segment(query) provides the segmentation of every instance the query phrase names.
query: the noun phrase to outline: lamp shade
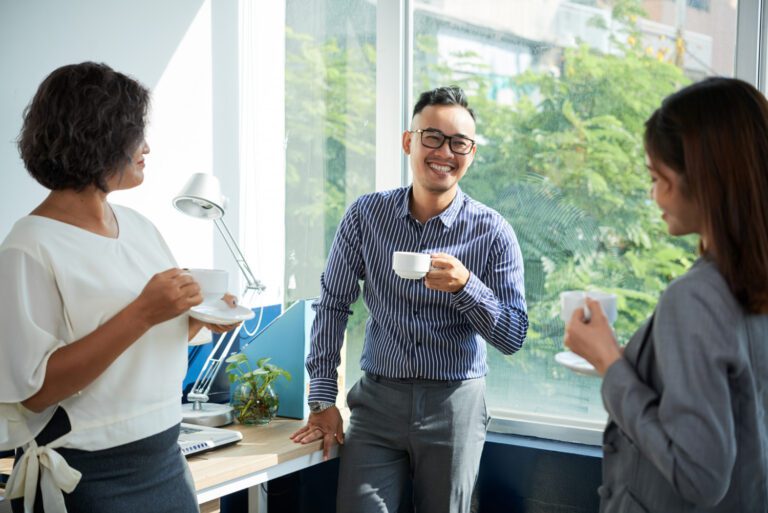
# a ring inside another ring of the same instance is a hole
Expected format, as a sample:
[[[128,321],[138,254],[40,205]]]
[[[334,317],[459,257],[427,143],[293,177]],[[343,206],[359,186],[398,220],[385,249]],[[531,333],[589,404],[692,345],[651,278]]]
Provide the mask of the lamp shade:
[[[178,195],[174,198],[172,203],[176,209],[192,217],[203,219],[219,219],[224,215],[226,206],[226,198],[222,195],[219,181],[215,176],[204,173],[195,173],[189,179]]]

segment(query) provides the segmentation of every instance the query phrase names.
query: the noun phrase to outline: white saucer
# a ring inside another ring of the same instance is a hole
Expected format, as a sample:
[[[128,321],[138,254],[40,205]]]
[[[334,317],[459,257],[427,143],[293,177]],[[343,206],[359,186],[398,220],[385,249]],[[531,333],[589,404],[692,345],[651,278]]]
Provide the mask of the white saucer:
[[[556,362],[577,373],[592,376],[599,376],[599,374],[594,367],[586,360],[580,356],[570,351],[563,351],[555,355]]]
[[[239,305],[233,308],[228,305],[223,301],[218,300],[209,304],[201,304],[190,309],[189,315],[194,318],[207,323],[225,325],[235,324],[252,319],[256,314],[250,309]]]

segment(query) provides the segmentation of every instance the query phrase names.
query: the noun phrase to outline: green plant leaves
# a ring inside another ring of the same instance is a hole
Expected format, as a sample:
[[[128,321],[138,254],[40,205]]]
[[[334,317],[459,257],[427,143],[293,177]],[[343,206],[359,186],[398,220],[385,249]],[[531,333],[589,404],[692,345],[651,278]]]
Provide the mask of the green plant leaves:
[[[255,369],[251,367],[248,357],[242,353],[235,353],[225,360],[230,363],[226,368],[229,378],[230,383],[244,383],[250,386],[259,397],[267,387],[278,378],[283,377],[288,380],[292,379],[290,373],[270,362],[271,357],[263,357],[257,360],[255,365]]]

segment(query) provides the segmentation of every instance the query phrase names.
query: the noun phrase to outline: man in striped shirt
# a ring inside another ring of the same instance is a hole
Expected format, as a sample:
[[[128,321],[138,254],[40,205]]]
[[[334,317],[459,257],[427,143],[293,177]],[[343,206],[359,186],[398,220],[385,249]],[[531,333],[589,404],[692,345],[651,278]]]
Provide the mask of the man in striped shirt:
[[[340,222],[321,281],[321,296],[314,306],[316,313],[306,365],[310,376],[310,415],[307,425],[292,435],[293,441],[305,444],[323,437],[325,457],[334,440],[341,444],[337,512],[396,512],[410,486],[413,504],[420,513],[468,512],[489,419],[485,401],[486,341],[507,355],[521,348],[528,326],[524,293],[522,256],[513,229],[500,214],[465,195],[457,185],[472,163],[476,151],[474,115],[459,87],[442,87],[422,94],[414,108],[411,130],[403,132],[402,148],[410,157],[414,183],[409,187],[365,195],[353,202]],[[334,405],[337,394],[337,369],[351,304],[359,297],[361,279],[369,316],[361,360],[364,375],[349,391],[350,424],[345,436],[340,412]],[[399,278],[390,267],[395,250],[431,254],[431,269],[422,280]]]

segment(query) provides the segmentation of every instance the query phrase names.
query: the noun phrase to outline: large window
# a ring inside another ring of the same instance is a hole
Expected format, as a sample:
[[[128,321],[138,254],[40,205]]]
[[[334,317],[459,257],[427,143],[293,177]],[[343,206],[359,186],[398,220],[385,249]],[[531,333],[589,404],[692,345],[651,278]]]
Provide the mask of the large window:
[[[476,161],[461,184],[466,193],[500,211],[516,230],[524,256],[530,327],[527,344],[518,354],[506,357],[489,349],[489,403],[496,417],[521,415],[559,417],[564,421],[604,423],[606,415],[599,396],[600,379],[578,375],[555,363],[554,355],[563,349],[563,322],[558,318],[560,291],[597,288],[618,294],[620,314],[615,326],[618,339],[624,343],[651,312],[666,283],[686,270],[695,256],[695,240],[668,238],[665,225],[648,197],[649,184],[641,138],[644,121],[667,94],[707,74],[733,75],[736,13],[733,1],[712,1],[711,16],[719,15],[717,31],[714,18],[690,17],[697,29],[682,24],[679,13],[656,9],[654,20],[644,6],[659,7],[657,2],[626,1],[585,3],[559,2],[515,4],[506,11],[496,2],[478,0],[470,7],[457,1],[437,11],[430,3],[417,2],[414,17],[414,49],[413,94],[438,85],[457,83],[466,89],[477,112],[480,144]]]
[[[479,156],[461,184],[465,192],[501,212],[515,228],[524,254],[530,323],[528,342],[520,352],[508,358],[490,348],[489,401],[495,417],[540,416],[566,423],[600,426],[606,418],[599,395],[600,379],[575,374],[554,362],[554,355],[562,349],[563,325],[558,316],[558,295],[563,290],[597,288],[618,294],[620,314],[615,326],[619,340],[625,342],[653,309],[659,295],[670,280],[684,272],[695,257],[695,240],[670,238],[649,196],[641,137],[644,121],[667,94],[707,75],[734,75],[737,5],[731,0],[692,3],[648,0],[516,2],[478,0],[474,2],[414,0],[411,22],[402,37],[412,43],[411,96],[438,85],[459,84],[467,90],[478,119]],[[363,0],[286,1],[285,125],[286,145],[285,226],[285,302],[317,296],[320,277],[338,222],[351,200],[376,188],[376,151],[399,151],[376,148],[376,102],[397,106],[398,93],[377,98],[377,3]],[[357,303],[347,331],[346,387],[358,377],[366,314],[362,301]],[[404,113],[401,126],[385,128],[400,132],[409,121]]]

